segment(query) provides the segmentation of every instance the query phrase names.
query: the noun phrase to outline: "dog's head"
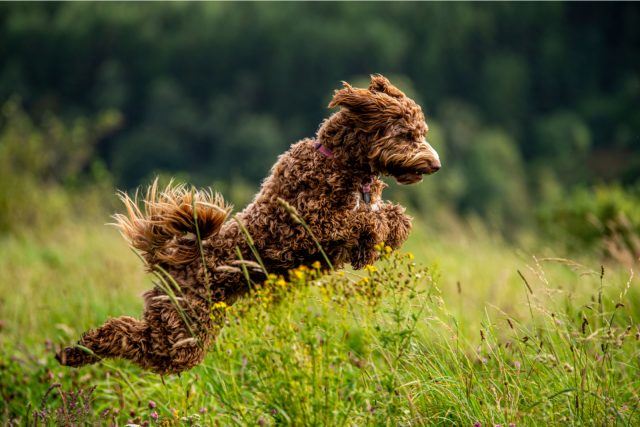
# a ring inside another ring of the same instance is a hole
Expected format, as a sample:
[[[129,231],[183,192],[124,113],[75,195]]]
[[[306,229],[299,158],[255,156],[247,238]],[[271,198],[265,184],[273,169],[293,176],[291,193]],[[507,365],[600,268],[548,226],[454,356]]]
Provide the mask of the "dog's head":
[[[356,132],[364,137],[357,138],[357,143],[366,145],[361,152],[366,155],[368,164],[373,173],[393,176],[400,184],[412,184],[421,181],[423,175],[431,174],[439,170],[441,165],[438,153],[425,141],[428,129],[423,112],[418,105],[381,75],[373,75],[368,89],[354,88],[345,82],[342,89],[336,91],[328,107],[343,106],[342,116]]]

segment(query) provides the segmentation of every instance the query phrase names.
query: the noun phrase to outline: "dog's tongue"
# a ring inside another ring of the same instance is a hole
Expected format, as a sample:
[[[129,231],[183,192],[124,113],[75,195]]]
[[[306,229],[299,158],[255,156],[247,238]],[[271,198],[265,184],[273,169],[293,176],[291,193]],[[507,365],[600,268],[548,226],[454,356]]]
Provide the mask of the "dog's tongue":
[[[421,181],[422,179],[422,174],[414,172],[410,172],[395,176],[396,179],[398,183],[403,184],[413,184]]]

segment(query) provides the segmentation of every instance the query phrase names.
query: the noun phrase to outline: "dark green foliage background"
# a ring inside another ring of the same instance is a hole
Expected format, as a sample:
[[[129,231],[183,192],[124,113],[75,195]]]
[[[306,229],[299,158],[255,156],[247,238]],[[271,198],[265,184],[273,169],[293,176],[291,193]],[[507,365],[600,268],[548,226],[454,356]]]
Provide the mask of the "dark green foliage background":
[[[331,113],[325,107],[342,79],[364,86],[369,73],[384,73],[422,105],[433,130],[429,140],[441,153],[445,168],[425,185],[401,194],[419,211],[435,202],[463,215],[474,213],[497,225],[523,225],[542,204],[553,204],[578,187],[614,181],[629,189],[640,181],[640,6],[636,3],[111,3],[70,3],[3,3],[0,8],[0,99],[16,99],[39,128],[51,114],[66,122],[108,114],[122,118],[114,131],[87,137],[93,148],[82,170],[89,173],[97,162],[105,166],[119,189],[148,183],[155,174],[178,175],[198,185],[212,185],[244,203],[281,152],[302,137],[313,136],[321,120]]]

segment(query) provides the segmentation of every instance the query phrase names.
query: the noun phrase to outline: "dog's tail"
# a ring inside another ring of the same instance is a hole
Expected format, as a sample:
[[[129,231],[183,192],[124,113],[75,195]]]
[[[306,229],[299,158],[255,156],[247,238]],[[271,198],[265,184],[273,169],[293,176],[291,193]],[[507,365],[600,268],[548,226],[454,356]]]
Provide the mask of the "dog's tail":
[[[200,256],[201,241],[218,233],[231,210],[220,195],[209,190],[199,190],[183,185],[176,185],[171,182],[162,190],[158,188],[158,179],[148,188],[143,200],[144,207],[140,209],[138,193],[132,198],[124,192],[118,194],[126,208],[126,214],[114,214],[115,225],[131,246],[142,254],[150,269],[155,265],[161,263],[178,266],[192,262]]]

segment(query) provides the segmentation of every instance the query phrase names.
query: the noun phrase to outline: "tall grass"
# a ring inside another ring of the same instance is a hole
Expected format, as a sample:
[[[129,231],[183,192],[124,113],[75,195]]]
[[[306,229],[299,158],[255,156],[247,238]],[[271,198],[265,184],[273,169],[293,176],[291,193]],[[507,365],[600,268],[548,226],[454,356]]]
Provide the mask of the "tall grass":
[[[271,276],[249,296],[230,307],[219,305],[214,309],[226,316],[226,324],[202,365],[180,376],[162,377],[144,372],[122,361],[110,361],[77,370],[59,367],[52,358],[56,345],[72,343],[86,328],[98,326],[109,316],[141,314],[140,293],[151,284],[138,261],[114,230],[69,223],[43,239],[29,236],[7,238],[0,243],[0,288],[2,329],[0,333],[0,390],[3,400],[2,418],[5,424],[55,425],[60,423],[119,425],[131,422],[143,425],[519,425],[637,425],[640,421],[640,344],[638,279],[625,269],[588,260],[593,266],[551,257],[536,257],[513,249],[489,235],[471,232],[449,239],[437,239],[419,227],[406,247],[413,253],[393,253],[381,246],[382,261],[359,272],[320,273],[318,265],[298,268],[287,277]]]

